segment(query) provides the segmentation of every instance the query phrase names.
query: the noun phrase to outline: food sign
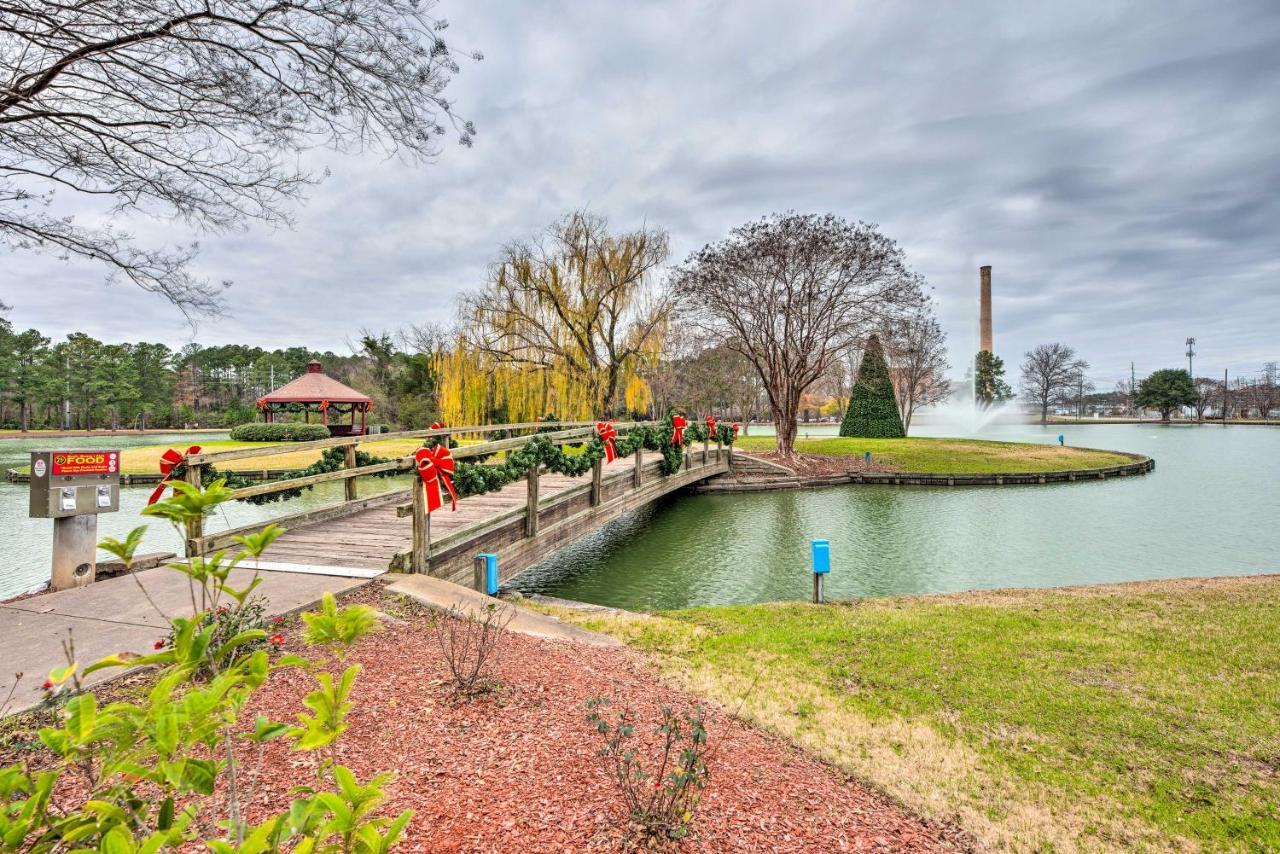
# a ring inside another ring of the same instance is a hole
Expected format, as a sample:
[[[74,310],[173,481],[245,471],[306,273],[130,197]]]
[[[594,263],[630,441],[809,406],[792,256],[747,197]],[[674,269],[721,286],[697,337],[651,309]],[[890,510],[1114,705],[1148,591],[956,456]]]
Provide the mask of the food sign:
[[[119,451],[76,451],[74,452],[55,452],[52,456],[51,475],[116,475],[119,470]]]

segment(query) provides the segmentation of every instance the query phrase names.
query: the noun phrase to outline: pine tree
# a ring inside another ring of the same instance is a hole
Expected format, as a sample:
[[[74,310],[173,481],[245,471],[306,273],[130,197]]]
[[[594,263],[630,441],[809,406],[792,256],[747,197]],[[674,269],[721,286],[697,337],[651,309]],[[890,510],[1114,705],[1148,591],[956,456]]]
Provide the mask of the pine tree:
[[[848,409],[841,425],[839,435],[845,437],[904,438],[905,434],[888,368],[879,339],[873,334],[868,340],[852,392]]]

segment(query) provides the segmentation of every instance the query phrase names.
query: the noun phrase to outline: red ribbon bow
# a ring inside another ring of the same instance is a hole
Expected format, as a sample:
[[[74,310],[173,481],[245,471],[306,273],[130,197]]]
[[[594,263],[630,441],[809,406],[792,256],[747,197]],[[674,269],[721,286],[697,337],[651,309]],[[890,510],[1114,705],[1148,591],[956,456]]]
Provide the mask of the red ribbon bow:
[[[740,425],[737,421],[732,424],[732,430],[733,436],[735,440],[739,433]]]
[[[268,404],[265,397],[257,400],[256,403],[256,407],[260,410],[264,411],[268,408]]]
[[[452,503],[451,510],[456,511],[457,498],[452,482],[452,477],[455,471],[456,465],[448,448],[442,445],[435,445],[419,449],[415,454],[417,468],[425,489],[427,514],[442,507],[442,493],[440,488],[441,482],[450,494]]]
[[[673,445],[678,446],[683,445],[683,430],[688,424],[685,418],[679,415],[672,416],[673,436]]]
[[[326,412],[330,405],[329,400],[321,400],[319,408],[322,413]]]
[[[713,416],[707,416],[705,421],[708,432],[709,438],[715,439],[717,427],[717,419]]]
[[[435,430],[443,429],[447,429],[448,425],[444,423],[440,422],[434,422],[430,425],[430,429]]]
[[[202,447],[193,445],[189,447],[185,453],[181,453],[173,448],[167,449],[160,458],[159,469],[163,479],[148,499],[147,504],[149,506],[157,502],[162,496],[166,487],[172,480],[171,475],[175,468],[184,464],[189,456],[199,454]]]
[[[616,459],[617,455],[615,440],[617,436],[616,428],[612,422],[600,421],[596,423],[596,431],[603,443],[605,448],[606,461],[611,463]]]

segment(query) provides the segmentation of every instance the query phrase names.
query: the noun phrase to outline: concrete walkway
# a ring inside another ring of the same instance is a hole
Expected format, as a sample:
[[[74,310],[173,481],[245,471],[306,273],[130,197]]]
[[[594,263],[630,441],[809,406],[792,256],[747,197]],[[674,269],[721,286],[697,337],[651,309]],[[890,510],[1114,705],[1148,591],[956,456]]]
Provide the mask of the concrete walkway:
[[[62,642],[73,637],[77,661],[84,665],[118,652],[149,653],[155,642],[169,633],[167,616],[189,616],[194,613],[189,582],[183,574],[169,568],[157,568],[96,582],[88,587],[43,594],[0,606],[0,703],[8,696],[17,672],[23,674],[9,707],[0,711],[9,714],[31,708],[42,699],[42,684],[51,670],[66,664]],[[266,597],[270,613],[283,615],[312,607],[326,591],[338,594],[367,583],[367,579],[263,569],[257,594]],[[121,669],[111,668],[93,673],[85,683],[98,684],[121,674]],[[247,569],[236,569],[230,578],[234,586],[246,586],[254,571]]]
[[[542,638],[573,641],[595,646],[621,646],[620,640],[562,622],[554,617],[529,610],[439,578],[423,575],[403,575],[387,588],[387,592],[404,595],[430,608],[442,611],[457,610],[466,616],[483,618],[486,609],[493,604],[511,613],[511,619],[507,626],[510,631]]]

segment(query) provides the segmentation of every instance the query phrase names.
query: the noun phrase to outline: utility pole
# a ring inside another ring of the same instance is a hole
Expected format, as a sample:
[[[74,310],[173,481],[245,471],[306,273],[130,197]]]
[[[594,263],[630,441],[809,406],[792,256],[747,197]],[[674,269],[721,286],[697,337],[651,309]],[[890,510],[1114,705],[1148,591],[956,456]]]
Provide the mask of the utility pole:
[[[1193,359],[1195,354],[1194,350],[1194,346],[1196,342],[1196,338],[1192,337],[1188,337],[1186,340],[1188,364],[1190,377],[1194,380]]]
[[[1083,384],[1084,378],[1083,371],[1080,371],[1078,375],[1078,389],[1077,412],[1077,421],[1081,420],[1083,416],[1084,405],[1083,396]]]
[[[1227,426],[1227,421],[1229,409],[1228,402],[1229,389],[1228,382],[1228,369],[1224,369],[1224,377],[1222,399],[1222,406],[1221,419],[1224,426]]]

